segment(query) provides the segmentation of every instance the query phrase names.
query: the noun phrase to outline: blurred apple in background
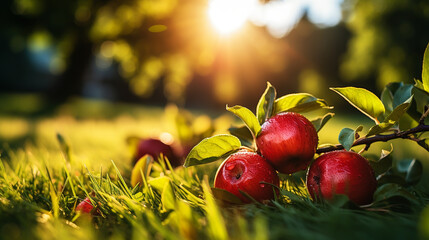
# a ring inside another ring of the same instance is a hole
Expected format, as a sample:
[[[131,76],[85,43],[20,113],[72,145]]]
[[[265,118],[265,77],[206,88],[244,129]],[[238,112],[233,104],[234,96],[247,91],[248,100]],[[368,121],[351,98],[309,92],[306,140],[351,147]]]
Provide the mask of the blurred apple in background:
[[[172,166],[173,167],[177,167],[182,165],[183,164],[182,159],[176,156],[176,154],[171,146],[162,142],[161,140],[153,138],[149,138],[145,139],[140,139],[138,142],[136,151],[133,157],[133,166],[135,165],[138,160],[146,154],[152,156],[152,157],[156,162],[161,154],[167,158],[170,162]]]
[[[75,211],[78,212],[90,214],[91,212],[94,208],[89,197],[87,197],[76,206]]]

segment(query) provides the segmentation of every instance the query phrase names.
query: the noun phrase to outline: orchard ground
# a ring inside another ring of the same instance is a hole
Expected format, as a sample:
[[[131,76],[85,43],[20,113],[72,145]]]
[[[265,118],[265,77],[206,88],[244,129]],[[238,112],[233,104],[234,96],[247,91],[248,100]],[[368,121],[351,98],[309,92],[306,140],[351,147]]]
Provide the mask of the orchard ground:
[[[394,159],[417,158],[424,164],[424,174],[418,186],[424,199],[417,208],[405,212],[385,211],[381,209],[364,210],[334,205],[320,205],[294,195],[287,201],[278,201],[269,206],[254,205],[234,206],[218,206],[210,196],[209,185],[213,187],[213,180],[219,161],[211,164],[170,171],[163,165],[155,165],[151,177],[167,176],[168,183],[151,193],[140,188],[132,189],[129,183],[131,169],[132,151],[125,140],[130,136],[155,137],[169,132],[174,139],[178,139],[177,128],[170,116],[179,110],[174,107],[162,108],[110,103],[92,100],[75,99],[56,109],[44,114],[35,114],[43,107],[37,96],[27,95],[0,96],[0,147],[1,151],[0,186],[0,239],[22,239],[26,238],[57,239],[95,239],[107,236],[112,239],[136,239],[141,237],[163,239],[201,238],[222,239],[228,238],[241,239],[275,239],[279,238],[306,239],[414,239],[423,234],[429,226],[429,212],[423,210],[429,199],[429,154],[415,143],[400,139],[385,143],[376,143],[371,146],[370,151],[378,155],[382,149],[390,150],[392,143]],[[369,126],[371,120],[361,116],[338,112],[319,133],[319,143],[338,143],[337,135],[343,127],[355,128],[359,125]],[[77,215],[72,209],[91,192],[109,192],[98,188],[104,184],[104,180],[111,181],[110,186],[118,190],[100,200],[102,215],[90,218]],[[199,131],[207,125],[213,126],[216,133],[226,133],[232,122],[239,123],[237,118],[226,111],[220,114],[194,111],[199,126],[193,126],[194,131]],[[58,141],[57,132],[65,139],[67,150]],[[282,188],[292,191],[297,190],[285,181]],[[363,147],[355,147],[356,152]],[[155,194],[149,199],[145,199],[151,194]],[[295,186],[298,190],[303,186]]]

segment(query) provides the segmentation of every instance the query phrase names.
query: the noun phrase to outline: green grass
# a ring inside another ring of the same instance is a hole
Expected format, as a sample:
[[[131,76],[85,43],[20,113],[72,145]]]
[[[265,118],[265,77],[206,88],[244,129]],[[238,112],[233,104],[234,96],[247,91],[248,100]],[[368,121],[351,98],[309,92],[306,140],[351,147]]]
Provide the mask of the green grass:
[[[425,207],[428,203],[429,195],[425,184],[408,188],[417,201],[388,201],[364,208],[354,206],[340,198],[334,203],[314,203],[307,196],[301,180],[302,173],[291,177],[283,176],[281,192],[283,196],[267,205],[255,204],[236,206],[223,203],[213,197],[210,189],[219,162],[197,167],[171,169],[167,162],[162,161],[153,165],[150,175],[142,185],[135,187],[130,186],[131,158],[132,154],[125,140],[130,136],[151,137],[166,131],[171,132],[177,140],[178,134],[169,117],[174,110],[113,104],[76,100],[62,107],[50,116],[23,117],[6,111],[0,114],[1,159],[0,164],[0,239],[200,239],[408,239],[429,238],[429,208]],[[341,126],[354,128],[362,122],[335,116],[339,119],[329,123],[321,133],[321,142],[335,142]],[[96,205],[98,214],[91,217],[74,212],[75,206],[88,195]],[[397,157],[408,156],[411,152],[426,161],[428,155],[412,145],[403,150],[399,142],[394,147]],[[213,121],[217,131],[223,133],[235,118],[222,116]],[[57,133],[61,133],[64,142],[58,140]],[[376,151],[387,146],[374,146]],[[88,104],[92,110],[82,107]],[[107,115],[102,109],[109,109]]]

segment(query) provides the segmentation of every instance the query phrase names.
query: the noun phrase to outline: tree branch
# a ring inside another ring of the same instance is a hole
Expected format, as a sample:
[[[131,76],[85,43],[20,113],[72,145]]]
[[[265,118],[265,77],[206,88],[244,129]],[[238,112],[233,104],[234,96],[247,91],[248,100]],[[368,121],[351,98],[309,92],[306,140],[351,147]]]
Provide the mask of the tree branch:
[[[424,125],[424,121],[427,116],[428,116],[429,112],[429,107],[427,106],[425,106],[425,111],[421,117],[419,121],[419,125]]]
[[[387,141],[400,138],[414,140],[411,135],[415,133],[424,132],[425,132],[429,131],[429,125],[427,125],[421,124],[416,127],[405,131],[396,132],[391,134],[385,135],[376,135],[371,137],[365,138],[356,139],[352,146],[365,145],[368,147],[373,143],[378,142],[387,142]],[[332,146],[318,148],[315,152],[319,154],[337,150],[341,150],[345,148],[340,144]]]

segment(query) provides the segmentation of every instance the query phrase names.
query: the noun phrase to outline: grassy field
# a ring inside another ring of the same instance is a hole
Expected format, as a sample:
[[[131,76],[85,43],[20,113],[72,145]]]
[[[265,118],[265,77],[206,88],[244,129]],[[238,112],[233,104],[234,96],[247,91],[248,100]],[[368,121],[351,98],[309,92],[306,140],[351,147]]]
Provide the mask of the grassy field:
[[[157,137],[166,132],[170,133],[178,145],[183,134],[177,128],[172,116],[177,116],[179,110],[173,106],[165,108],[137,106],[76,99],[60,107],[42,114],[37,114],[44,105],[34,96],[2,96],[0,108],[0,239],[236,239],[429,239],[429,207],[424,208],[429,202],[428,175],[428,153],[412,143],[393,141],[394,159],[417,158],[423,162],[425,172],[421,181],[416,187],[410,187],[407,191],[413,194],[413,201],[380,201],[376,204],[365,208],[354,206],[340,198],[334,203],[314,203],[309,199],[301,181],[302,173],[291,176],[282,176],[282,197],[268,205],[254,204],[238,206],[223,204],[214,198],[211,191],[214,175],[219,162],[197,167],[171,169],[167,162],[162,161],[153,165],[151,173],[142,185],[133,188],[130,184],[132,150],[126,140],[129,136],[148,137]],[[212,127],[215,133],[227,133],[228,127],[237,120],[226,112],[219,114],[209,113],[210,118],[194,111],[194,120],[188,128],[195,132],[203,132],[205,128]],[[352,116],[344,117],[338,114],[320,133],[320,143],[337,143],[337,137],[341,128],[368,124],[367,120]],[[93,216],[79,214],[74,211],[76,205],[89,195],[98,208]],[[371,146],[371,152],[378,155],[381,149],[391,149],[390,142]],[[21,101],[31,104],[21,110]]]

